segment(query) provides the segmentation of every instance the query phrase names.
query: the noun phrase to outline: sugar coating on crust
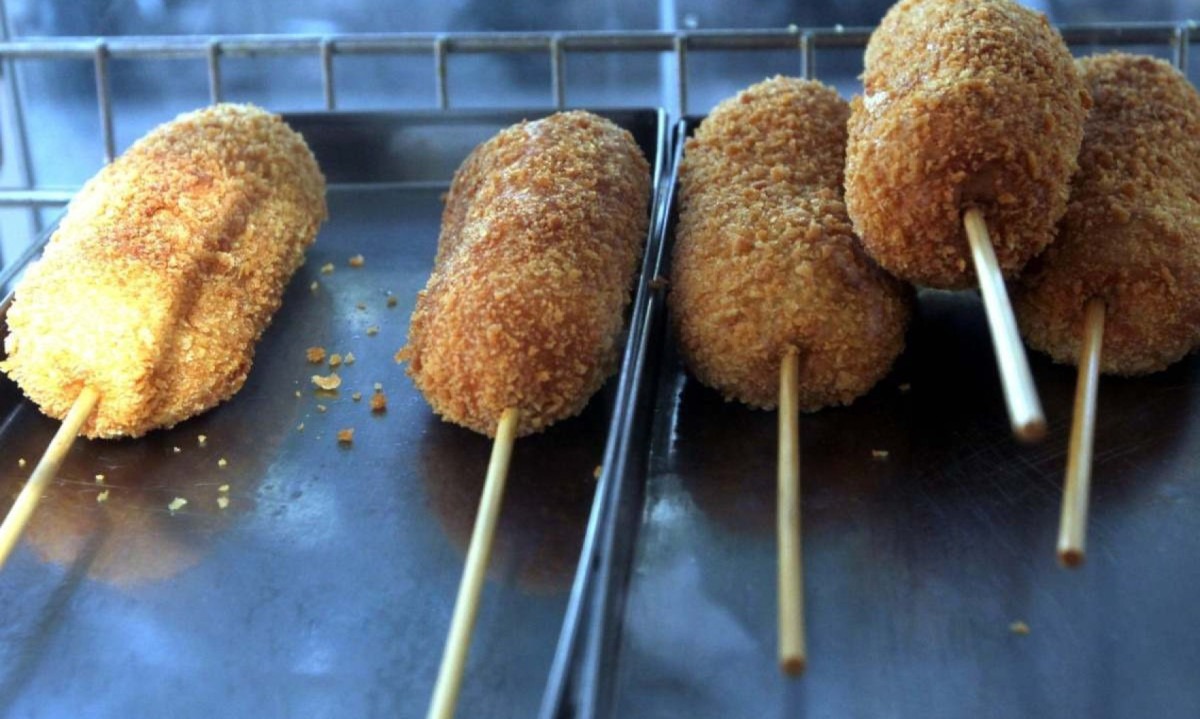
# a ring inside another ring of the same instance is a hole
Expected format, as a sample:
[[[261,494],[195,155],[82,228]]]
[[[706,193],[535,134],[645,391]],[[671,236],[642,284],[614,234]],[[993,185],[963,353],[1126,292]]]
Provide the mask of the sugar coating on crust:
[[[437,414],[447,420],[493,437],[501,414],[509,406],[521,410],[519,436],[540,431],[554,422],[577,414],[616,367],[623,319],[648,222],[649,166],[629,132],[591,113],[574,111],[512,126],[476,148],[456,172],[445,206],[434,271],[418,297],[406,346],[398,357],[408,362],[407,372]]]
[[[1149,57],[1115,53],[1082,59],[1078,64],[1096,102],[1086,123],[1079,170],[1072,182],[1071,200],[1056,243],[1032,265],[1012,295],[1019,324],[1029,344],[1063,363],[1075,363],[1080,352],[1085,306],[1090,298],[1102,298],[1107,308],[1101,359],[1102,372],[1132,376],[1164,369],[1200,345],[1200,96],[1188,81],[1169,63]]]
[[[853,401],[885,375],[902,348],[911,305],[908,289],[879,269],[863,250],[853,233],[841,196],[848,105],[831,89],[817,82],[777,77],[751,87],[717,106],[687,143],[680,175],[680,211],[671,276],[670,308],[684,360],[699,381],[720,391],[726,398],[769,410],[778,403],[780,363],[790,347],[799,350],[801,408],[806,411]]]
[[[73,200],[40,260],[27,271],[8,313],[3,369],[47,415],[63,418],[85,384],[99,391],[99,404],[81,432],[89,437],[139,436],[152,429],[172,426],[231,397],[242,386],[252,363],[255,344],[281,302],[283,290],[325,217],[324,180],[304,140],[277,117],[253,106],[224,104],[185,114],[155,129],[90,180]]]
[[[914,283],[945,289],[970,287],[976,280],[960,215],[966,208],[981,208],[1004,276],[1011,278],[1053,241],[1056,224],[1066,208],[1069,179],[1074,172],[1089,98],[1064,41],[1043,16],[1008,0],[902,0],[890,9],[870,39],[865,56],[864,95],[852,99],[845,194],[849,214],[868,251],[884,268]]]

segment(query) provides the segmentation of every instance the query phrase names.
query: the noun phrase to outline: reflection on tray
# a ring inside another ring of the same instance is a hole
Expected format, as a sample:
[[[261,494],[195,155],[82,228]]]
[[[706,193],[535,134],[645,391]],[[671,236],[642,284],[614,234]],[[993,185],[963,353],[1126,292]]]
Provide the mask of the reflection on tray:
[[[596,481],[594,473],[601,459],[613,386],[611,382],[590,403],[580,416],[558,423],[543,433],[525,437],[516,443],[490,562],[490,575],[534,593],[551,594],[566,590],[574,575]],[[456,548],[466,556],[492,443],[487,438],[431,417],[423,437],[421,460],[423,477],[433,512]]]

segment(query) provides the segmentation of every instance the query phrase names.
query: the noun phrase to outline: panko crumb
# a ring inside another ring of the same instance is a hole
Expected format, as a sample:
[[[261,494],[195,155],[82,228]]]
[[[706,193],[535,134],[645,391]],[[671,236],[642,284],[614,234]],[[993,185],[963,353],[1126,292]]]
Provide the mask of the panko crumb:
[[[354,392],[351,396],[352,400],[356,402],[360,401],[362,398],[362,393],[360,392]]]
[[[96,497],[97,503],[102,503],[106,502],[109,496],[109,490],[105,489],[98,493]]]
[[[302,421],[302,423],[297,424],[296,431],[300,432],[304,431],[305,425]]]
[[[169,511],[173,514],[188,504],[188,500],[180,497],[175,497],[168,505]]]
[[[318,404],[316,407],[317,411],[321,413],[325,413],[327,411],[327,407],[326,406],[322,404]]]
[[[104,484],[105,480],[105,474],[96,474],[94,478],[97,484]]]
[[[218,460],[217,464],[219,468],[223,469],[227,467],[228,463],[226,459],[222,457]]]
[[[332,373],[328,376],[314,375],[311,378],[312,383],[320,389],[328,391],[336,390],[341,384],[341,379],[336,373]]]
[[[381,382],[375,382],[373,386],[374,391],[376,392],[380,392],[383,390],[383,386]]]
[[[601,476],[603,472],[603,465],[597,465],[593,471],[593,478],[598,480]]]
[[[360,268],[364,266],[365,262],[364,258],[362,254],[357,254],[349,258],[348,263],[350,267],[355,268]]]
[[[306,352],[306,357],[308,362],[314,364],[321,364],[324,360],[326,356],[326,349],[320,346],[315,346],[307,348]]]
[[[315,280],[311,282],[310,287],[310,291],[315,292],[318,290],[320,286],[319,282]]]
[[[885,450],[880,450],[876,449],[871,452],[872,460],[879,461],[886,461],[889,457],[889,451]]]
[[[199,434],[197,439],[198,441],[198,446],[205,447],[207,443],[207,436],[203,434]]]
[[[333,273],[335,269],[333,263],[327,263],[320,268],[320,272],[327,275]]]
[[[366,329],[366,335],[370,337],[376,336],[380,330],[377,325],[372,325]]]
[[[181,448],[177,446],[172,446],[172,450],[174,454],[178,454],[182,452]]]
[[[344,428],[337,431],[337,442],[340,444],[352,444],[353,442],[354,428]]]
[[[388,308],[392,308],[396,307],[398,303],[398,299],[395,295],[389,294],[386,301],[386,305]]]
[[[218,507],[223,510],[227,508],[230,502],[229,498],[225,496],[219,496],[216,501]]]
[[[24,468],[27,464],[27,462],[25,458],[19,458],[18,461],[18,465],[20,468]]]
[[[230,490],[230,484],[223,484],[218,487],[218,491],[222,493],[228,493]]]
[[[329,366],[332,368],[336,367],[342,364],[343,359],[341,354],[335,353],[330,356],[329,361]]]
[[[370,408],[373,413],[383,413],[387,411],[387,397],[381,390],[377,390],[373,395],[370,401]]]
[[[1019,620],[1012,622],[1009,626],[1010,633],[1021,635],[1028,635],[1031,630],[1027,623]]]
[[[348,352],[344,357],[343,361],[346,365],[350,365],[354,364],[355,360],[355,356],[353,354]]]
[[[366,310],[366,303],[361,301],[356,303],[356,309],[361,310],[359,311]]]

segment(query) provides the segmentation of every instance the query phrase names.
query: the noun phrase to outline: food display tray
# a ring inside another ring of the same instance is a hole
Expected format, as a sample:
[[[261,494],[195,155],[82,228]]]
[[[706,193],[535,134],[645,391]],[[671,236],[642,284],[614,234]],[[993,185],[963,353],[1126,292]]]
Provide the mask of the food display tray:
[[[1033,370],[1050,426],[1044,443],[1023,447],[1011,437],[981,302],[976,292],[921,291],[904,352],[887,378],[853,405],[802,415],[800,426],[808,670],[801,678],[785,678],[776,666],[776,415],[728,402],[690,377],[680,362],[663,301],[670,278],[670,242],[663,245],[656,292],[646,298],[650,436],[645,463],[615,491],[595,563],[606,580],[593,588],[595,610],[582,622],[567,690],[552,698],[542,716],[723,719],[771,717],[1200,717],[1200,495],[1199,360],[1193,356],[1162,373],[1135,379],[1101,379],[1087,562],[1079,571],[1059,568],[1054,554],[1076,371],[1031,354]],[[675,154],[698,120],[690,117],[676,128]],[[630,408],[629,421],[641,421],[641,410]],[[673,232],[674,207],[663,230]]]
[[[0,715],[39,717],[124,716],[219,717],[421,717],[428,709],[490,451],[491,440],[436,418],[392,357],[404,343],[412,307],[432,268],[444,193],[454,170],[474,146],[509,124],[546,115],[546,110],[296,114],[285,117],[308,141],[330,183],[329,220],[287,290],[282,308],[259,344],[248,383],[231,401],[197,418],[135,440],[76,442],[0,578]],[[458,712],[463,717],[530,717],[537,711],[560,630],[606,446],[627,381],[615,377],[581,415],[517,443]],[[57,427],[4,378],[0,382],[0,508],[5,512]],[[661,183],[667,131],[661,110],[599,111],[633,133]],[[343,382],[336,392],[316,391],[309,378],[331,370],[306,361],[308,347],[356,357],[336,369]],[[387,398],[386,413],[374,414],[368,405],[378,385]],[[338,430],[354,428],[353,444],[338,444]],[[362,254],[360,269],[347,261]]]

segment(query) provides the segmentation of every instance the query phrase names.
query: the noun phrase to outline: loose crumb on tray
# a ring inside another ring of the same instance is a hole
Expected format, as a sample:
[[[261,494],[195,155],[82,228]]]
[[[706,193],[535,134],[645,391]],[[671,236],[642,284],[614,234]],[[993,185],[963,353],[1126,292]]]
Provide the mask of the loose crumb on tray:
[[[320,389],[328,391],[336,390],[341,384],[341,379],[335,372],[327,376],[313,375],[310,381]]]
[[[593,474],[593,478],[598,480],[601,476],[603,472],[603,465],[597,465],[594,469]]]
[[[218,491],[222,493],[228,493],[230,490],[230,484],[223,484],[218,487]]]
[[[105,474],[95,474],[95,482],[98,484],[103,484],[105,481]]]
[[[335,353],[330,356],[329,361],[329,366],[332,368],[336,367],[342,364],[343,359],[341,354]]]
[[[169,511],[173,514],[188,504],[188,500],[180,497],[175,497],[168,505]]]
[[[25,458],[19,458],[18,461],[18,465],[20,468],[24,468],[26,466],[27,462]]]
[[[1023,635],[1028,635],[1031,631],[1029,626],[1023,621],[1018,620],[1011,623],[1009,627],[1010,631],[1014,634]]]
[[[327,263],[321,267],[320,270],[321,273],[326,275],[334,273],[334,267],[333,263]]]
[[[207,436],[201,433],[198,437],[198,445],[201,447],[205,447],[207,442]]]
[[[227,508],[230,501],[228,497],[224,496],[219,496],[216,501],[219,508],[223,510]]]
[[[356,309],[360,310],[366,310],[366,303],[361,301],[356,303]]]
[[[353,354],[348,352],[344,357],[343,361],[346,365],[350,365],[354,364],[355,360],[355,356]]]
[[[310,285],[310,291],[315,292],[318,290],[319,286],[319,282],[314,280]]]
[[[908,393],[911,389],[911,383],[902,383],[898,386],[898,390],[902,393]]]
[[[872,457],[875,461],[886,461],[889,457],[889,451],[885,450],[880,450],[876,449],[871,451]]]
[[[362,393],[360,392],[355,392],[351,395],[352,400],[355,402],[361,401],[362,397]]]
[[[356,268],[360,268],[364,266],[365,262],[364,258],[362,254],[357,254],[349,258],[348,263],[350,267]]]
[[[353,442],[354,428],[344,428],[337,431],[337,442],[340,444],[352,444]]]
[[[324,413],[327,411],[327,407],[323,404],[319,404],[316,407],[319,413]]]
[[[102,503],[106,502],[109,496],[109,490],[105,489],[98,493],[96,497],[97,503]]]
[[[218,460],[217,464],[219,468],[223,469],[227,467],[228,463],[226,459],[222,457]]]
[[[384,413],[387,409],[387,396],[380,390],[376,390],[370,401],[370,408],[373,413]]]
[[[172,446],[172,450],[174,454],[178,454],[182,452],[181,448],[177,446]]]
[[[378,325],[372,325],[366,329],[366,335],[370,337],[376,336],[380,331]]]
[[[302,432],[304,429],[305,425],[303,422],[299,424],[298,425],[296,429],[298,432]]]
[[[306,351],[306,357],[308,362],[314,364],[321,364],[324,360],[326,356],[326,351],[324,347],[318,346],[308,347]]]
[[[398,300],[396,296],[389,294],[386,301],[386,306],[389,308],[393,308],[397,306]]]

